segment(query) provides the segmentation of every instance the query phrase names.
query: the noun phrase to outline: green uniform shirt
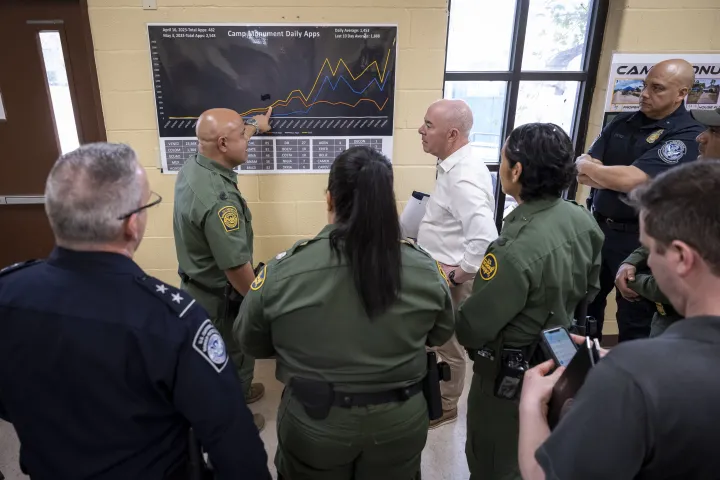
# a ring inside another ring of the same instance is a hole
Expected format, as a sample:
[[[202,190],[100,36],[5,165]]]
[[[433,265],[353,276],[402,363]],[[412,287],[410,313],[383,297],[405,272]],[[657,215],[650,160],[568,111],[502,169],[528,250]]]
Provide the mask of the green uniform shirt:
[[[473,293],[459,308],[456,329],[457,338],[461,344],[469,348],[481,348],[503,336],[503,344],[516,347],[529,345],[538,340],[542,329],[570,325],[577,305],[584,297],[596,295],[599,290],[601,251],[604,235],[589,212],[575,203],[557,199],[531,201],[520,205],[507,217],[500,237],[489,246],[474,284]]]
[[[658,314],[662,316],[667,316],[675,318],[682,318],[674,309],[669,300],[661,290],[652,274],[635,274],[635,281],[628,281],[628,287],[644,298],[655,303]],[[649,255],[649,250],[642,246],[637,249],[623,262],[634,266],[638,269],[646,268]]]
[[[426,345],[435,346],[443,344],[452,336],[454,324],[452,304],[448,285],[437,263],[415,245],[404,242],[402,246],[402,283],[398,299],[384,314],[372,320],[366,315],[345,257],[338,258],[331,250],[329,236],[334,227],[328,224],[313,240],[300,242],[288,251],[280,254],[261,271],[244,300],[233,330],[242,350],[257,358],[266,358],[277,354],[276,378],[286,384],[293,377],[327,381],[335,385],[336,390],[350,392],[372,392],[404,387],[419,382],[426,374]]]
[[[224,271],[253,261],[253,232],[251,223],[252,217],[246,202],[237,188],[237,173],[201,155],[191,155],[180,171],[176,182],[173,221],[174,236],[179,266],[190,278],[209,288],[223,288],[227,281]]]

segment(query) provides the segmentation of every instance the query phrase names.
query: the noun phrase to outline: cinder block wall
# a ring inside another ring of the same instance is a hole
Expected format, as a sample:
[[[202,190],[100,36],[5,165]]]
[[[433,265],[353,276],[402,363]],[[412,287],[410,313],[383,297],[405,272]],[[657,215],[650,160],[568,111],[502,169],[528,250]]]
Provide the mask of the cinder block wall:
[[[88,0],[91,25],[104,114],[109,141],[124,142],[135,148],[148,172],[152,188],[164,197],[163,205],[151,210],[146,237],[136,257],[137,262],[152,275],[177,286],[177,264],[172,231],[172,210],[175,176],[161,174],[159,170],[159,152],[146,28],[147,22],[291,23],[397,23],[399,28],[396,86],[394,160],[397,198],[400,209],[414,188],[432,192],[435,175],[435,159],[423,152],[417,132],[427,106],[442,95],[447,18],[447,0],[157,0],[158,10],[142,10],[140,0]],[[328,175],[318,174],[240,176],[239,186],[253,213],[256,261],[267,260],[299,239],[315,235],[326,223],[325,189]]]
[[[601,130],[612,52],[631,53],[667,53],[669,59],[675,53],[720,53],[720,0],[684,0],[680,2],[673,0],[611,0],[609,12],[593,101],[587,139],[589,146],[599,134]],[[617,333],[615,294],[613,291],[608,300],[604,333],[613,334]],[[585,188],[578,191],[578,199],[584,203],[590,190]]]

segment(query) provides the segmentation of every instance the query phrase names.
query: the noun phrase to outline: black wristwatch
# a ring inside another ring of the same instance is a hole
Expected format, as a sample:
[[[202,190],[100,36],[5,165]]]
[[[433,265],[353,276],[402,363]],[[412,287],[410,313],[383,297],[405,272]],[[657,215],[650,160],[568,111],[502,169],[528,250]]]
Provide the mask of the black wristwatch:
[[[454,286],[458,286],[459,284],[455,282],[454,277],[455,279],[455,270],[452,270],[448,276],[448,278],[449,282]]]

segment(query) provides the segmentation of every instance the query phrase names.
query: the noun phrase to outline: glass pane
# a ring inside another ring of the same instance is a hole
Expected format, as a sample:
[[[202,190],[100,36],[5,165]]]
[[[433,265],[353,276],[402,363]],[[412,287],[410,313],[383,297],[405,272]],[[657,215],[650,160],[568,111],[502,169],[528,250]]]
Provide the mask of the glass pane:
[[[510,58],[512,34],[514,24],[515,6],[515,1],[507,0],[498,1],[484,0],[452,0],[451,6],[447,54],[447,71],[508,71],[510,64]]]
[[[486,82],[446,82],[444,96],[448,99],[463,99],[469,104],[473,113],[474,122],[470,138],[472,144],[480,147],[483,160],[488,163],[498,163],[501,144],[502,126],[505,108],[505,101],[507,86],[506,82],[494,81]]]
[[[589,16],[589,8],[590,0],[531,0],[528,18],[522,66],[522,70],[547,71],[582,71]]]
[[[547,122],[559,125],[570,135],[578,96],[579,82],[561,81],[520,81],[516,114],[515,126],[536,122]]]
[[[48,86],[50,92],[56,130],[60,144],[60,149],[63,154],[78,148],[79,142],[74,112],[71,97],[60,35],[58,31],[44,31],[39,33]]]

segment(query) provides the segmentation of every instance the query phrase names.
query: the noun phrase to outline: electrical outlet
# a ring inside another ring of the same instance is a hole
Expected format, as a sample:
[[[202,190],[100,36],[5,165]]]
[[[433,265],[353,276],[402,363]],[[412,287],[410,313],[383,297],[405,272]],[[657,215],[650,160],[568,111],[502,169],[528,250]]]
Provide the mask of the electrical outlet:
[[[142,3],[143,9],[148,10],[156,10],[157,8],[157,0],[142,0]]]

